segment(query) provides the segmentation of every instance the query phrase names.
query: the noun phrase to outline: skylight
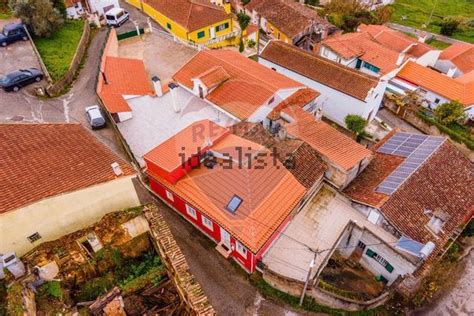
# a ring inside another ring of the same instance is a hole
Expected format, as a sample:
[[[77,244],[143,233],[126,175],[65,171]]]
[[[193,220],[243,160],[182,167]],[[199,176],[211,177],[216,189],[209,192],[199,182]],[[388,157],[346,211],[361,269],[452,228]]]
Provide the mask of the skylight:
[[[234,195],[229,202],[226,207],[226,209],[232,213],[236,213],[236,212],[238,208],[242,202],[243,200],[239,197],[236,195]]]

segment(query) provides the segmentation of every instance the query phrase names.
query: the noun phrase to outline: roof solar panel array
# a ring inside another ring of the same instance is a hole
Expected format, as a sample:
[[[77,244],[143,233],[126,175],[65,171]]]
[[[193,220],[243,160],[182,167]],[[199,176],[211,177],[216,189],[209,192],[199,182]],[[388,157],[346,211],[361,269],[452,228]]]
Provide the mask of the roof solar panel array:
[[[391,138],[381,147],[376,151],[382,153],[402,156],[407,158],[374,190],[377,192],[390,195],[394,193],[403,182],[410,177],[429,156],[442,144],[445,139],[444,137],[431,136],[425,135],[417,135],[405,133],[397,133]]]

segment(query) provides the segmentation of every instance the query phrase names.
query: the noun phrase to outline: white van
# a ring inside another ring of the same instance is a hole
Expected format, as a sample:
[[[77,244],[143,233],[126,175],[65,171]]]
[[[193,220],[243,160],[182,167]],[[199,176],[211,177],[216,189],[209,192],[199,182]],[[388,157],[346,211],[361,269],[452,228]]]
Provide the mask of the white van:
[[[119,27],[129,19],[129,13],[123,9],[121,8],[113,8],[111,9],[105,13],[107,24],[107,25],[112,26]]]

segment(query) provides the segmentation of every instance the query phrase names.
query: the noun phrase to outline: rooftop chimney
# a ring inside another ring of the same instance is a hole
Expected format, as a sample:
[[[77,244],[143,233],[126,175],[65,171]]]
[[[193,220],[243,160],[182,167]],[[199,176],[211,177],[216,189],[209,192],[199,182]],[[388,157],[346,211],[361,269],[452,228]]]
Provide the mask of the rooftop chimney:
[[[172,99],[173,108],[176,113],[180,112],[180,109],[177,103],[177,99],[176,101],[177,96],[176,95],[177,91],[176,91],[179,86],[176,84],[172,82],[168,84],[168,88],[169,87],[171,93]]]
[[[321,121],[323,114],[322,108],[320,107],[319,107],[315,110],[314,114],[316,122],[317,121]]]
[[[455,67],[451,67],[448,71],[446,75],[451,78],[453,78],[456,72],[457,68]]]
[[[152,80],[154,89],[157,96],[160,97],[164,94],[163,93],[161,85],[161,81],[159,77],[155,76],[153,76],[151,80]]]
[[[400,66],[403,62],[405,58],[405,53],[400,53],[397,59],[396,64],[398,66]]]
[[[120,166],[117,162],[115,162],[111,164],[111,166],[116,176],[119,176],[123,174],[122,170]]]

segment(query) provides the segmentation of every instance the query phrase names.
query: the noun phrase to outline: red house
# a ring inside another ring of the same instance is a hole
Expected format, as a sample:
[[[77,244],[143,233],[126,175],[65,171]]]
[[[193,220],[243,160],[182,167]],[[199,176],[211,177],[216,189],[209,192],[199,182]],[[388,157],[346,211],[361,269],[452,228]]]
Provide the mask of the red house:
[[[153,191],[185,218],[217,244],[216,249],[227,258],[232,258],[250,273],[254,272],[256,263],[270,244],[289,221],[293,212],[300,204],[306,190],[269,150],[263,146],[230,133],[228,130],[208,120],[193,123],[148,153],[144,157],[146,164],[148,177]]]

